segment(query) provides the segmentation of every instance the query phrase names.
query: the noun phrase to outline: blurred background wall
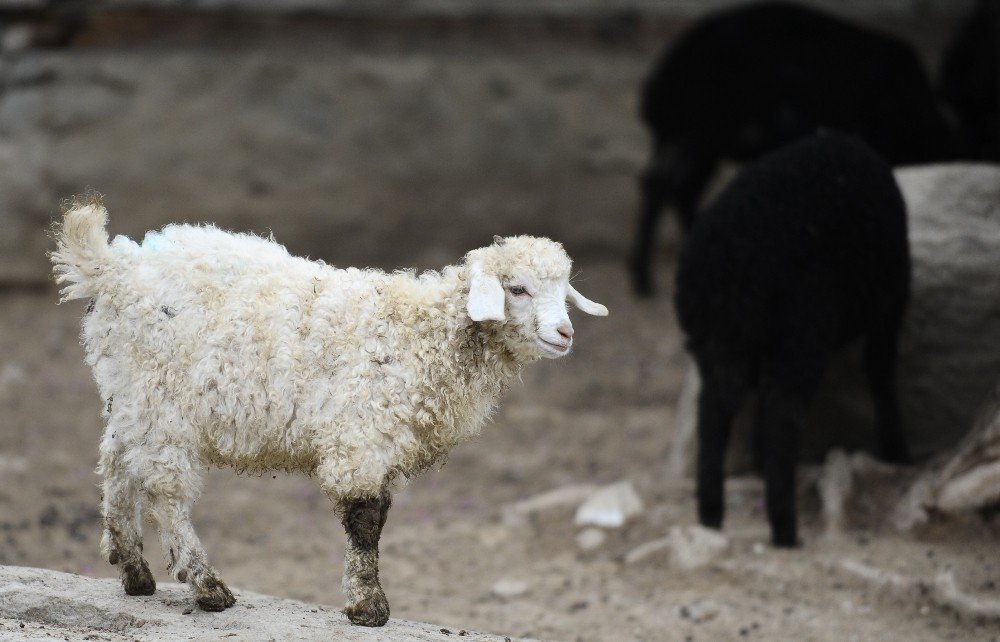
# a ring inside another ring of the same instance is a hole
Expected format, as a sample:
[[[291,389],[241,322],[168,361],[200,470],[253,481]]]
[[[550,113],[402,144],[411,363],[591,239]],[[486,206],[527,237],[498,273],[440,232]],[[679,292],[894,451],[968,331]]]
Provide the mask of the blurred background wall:
[[[103,1],[5,0],[0,11],[0,285],[36,286],[47,280],[45,229],[62,199],[91,187],[105,193],[112,216],[111,231],[135,236],[172,221],[213,221],[226,228],[273,233],[293,251],[341,264],[440,266],[498,233],[529,232],[560,237],[575,256],[624,257],[633,223],[635,178],[647,154],[647,137],[637,120],[635,104],[639,83],[667,42],[697,15],[733,1],[654,0],[339,0],[109,0]],[[811,3],[904,36],[917,45],[932,72],[951,28],[971,7],[969,0],[815,0]]]

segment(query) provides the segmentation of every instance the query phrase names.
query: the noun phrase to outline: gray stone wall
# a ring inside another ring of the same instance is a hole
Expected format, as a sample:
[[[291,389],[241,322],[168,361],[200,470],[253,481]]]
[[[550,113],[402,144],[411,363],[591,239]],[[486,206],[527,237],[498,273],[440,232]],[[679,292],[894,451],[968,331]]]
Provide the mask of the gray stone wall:
[[[10,88],[0,99],[0,245],[12,272],[44,271],[45,227],[60,199],[92,187],[107,195],[112,231],[136,235],[173,221],[214,221],[226,227],[273,234],[295,251],[342,264],[363,264],[378,256],[390,267],[418,262],[429,266],[454,260],[457,248],[472,249],[498,233],[531,232],[588,239],[615,253],[623,248],[625,228],[630,228],[633,178],[645,150],[644,134],[634,118],[634,90],[644,66],[631,56],[583,54],[471,57],[439,53],[392,55],[328,49],[320,46],[293,50],[256,47],[210,53],[190,49],[37,53],[10,63],[7,73]]]
[[[496,14],[530,14],[547,13],[561,15],[574,15],[629,11],[650,14],[694,15],[721,7],[761,0],[91,0],[77,3],[92,9],[157,8],[249,10],[281,13],[292,11],[371,13],[408,13],[453,15]],[[799,0],[799,2],[834,11],[859,15],[888,14],[965,13],[973,0]],[[66,0],[0,0],[0,8],[39,8],[66,5]]]
[[[541,233],[565,240],[571,249],[624,258],[632,228],[636,176],[646,158],[648,141],[635,113],[637,89],[652,62],[689,19],[667,14],[715,3],[598,1],[529,3],[413,1],[409,2],[267,2],[271,14],[297,6],[324,9],[318,14],[271,15],[252,10],[255,0],[228,0],[229,12],[201,11],[222,1],[106,0],[89,3],[6,0],[0,11],[28,7],[24,24],[7,21],[0,41],[0,283],[35,283],[47,276],[45,229],[62,199],[91,187],[107,195],[112,232],[136,235],[173,221],[213,221],[224,227],[274,234],[292,250],[340,264],[441,265],[498,233]],[[958,17],[899,17],[868,20],[914,41],[932,63]],[[587,10],[631,8],[652,12],[587,17]],[[933,3],[893,0],[882,7],[939,8]],[[496,9],[493,17],[458,15],[471,7]],[[160,11],[165,6],[186,8],[183,12]],[[421,17],[395,9],[421,9]]]

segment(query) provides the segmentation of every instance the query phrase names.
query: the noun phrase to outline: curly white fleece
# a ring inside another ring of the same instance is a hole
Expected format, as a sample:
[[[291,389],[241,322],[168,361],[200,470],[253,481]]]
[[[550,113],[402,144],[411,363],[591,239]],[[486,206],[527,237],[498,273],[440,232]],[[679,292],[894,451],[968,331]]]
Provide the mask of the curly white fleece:
[[[92,302],[83,322],[82,340],[106,409],[107,423],[101,457],[140,481],[147,494],[175,493],[191,500],[200,490],[200,470],[208,463],[252,472],[276,468],[317,474],[325,491],[337,502],[375,495],[397,475],[412,476],[439,460],[456,442],[476,435],[523,364],[538,357],[531,330],[512,323],[472,322],[466,313],[470,261],[474,260],[495,275],[525,274],[568,281],[571,261],[559,244],[547,239],[517,236],[470,253],[464,264],[422,274],[338,268],[292,256],[273,240],[225,232],[210,226],[172,225],[148,235],[141,245],[121,236],[108,243],[105,208],[97,202],[75,204],[65,215],[51,259],[65,299],[90,298]]]

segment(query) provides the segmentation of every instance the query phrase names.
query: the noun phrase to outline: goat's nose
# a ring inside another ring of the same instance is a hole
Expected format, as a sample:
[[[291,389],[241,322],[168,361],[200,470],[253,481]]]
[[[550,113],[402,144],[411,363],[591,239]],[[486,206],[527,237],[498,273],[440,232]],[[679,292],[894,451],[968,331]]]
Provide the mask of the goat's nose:
[[[574,329],[569,323],[565,323],[561,324],[557,327],[557,332],[564,338],[568,340],[572,339],[574,333]]]

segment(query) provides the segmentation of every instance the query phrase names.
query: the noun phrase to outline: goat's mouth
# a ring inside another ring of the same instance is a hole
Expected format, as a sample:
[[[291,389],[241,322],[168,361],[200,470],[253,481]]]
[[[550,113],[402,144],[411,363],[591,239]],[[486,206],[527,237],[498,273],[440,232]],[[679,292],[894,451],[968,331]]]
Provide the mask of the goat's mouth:
[[[564,343],[557,343],[538,337],[539,345],[541,345],[546,352],[551,353],[555,356],[562,356],[568,353],[572,344],[571,340]]]

